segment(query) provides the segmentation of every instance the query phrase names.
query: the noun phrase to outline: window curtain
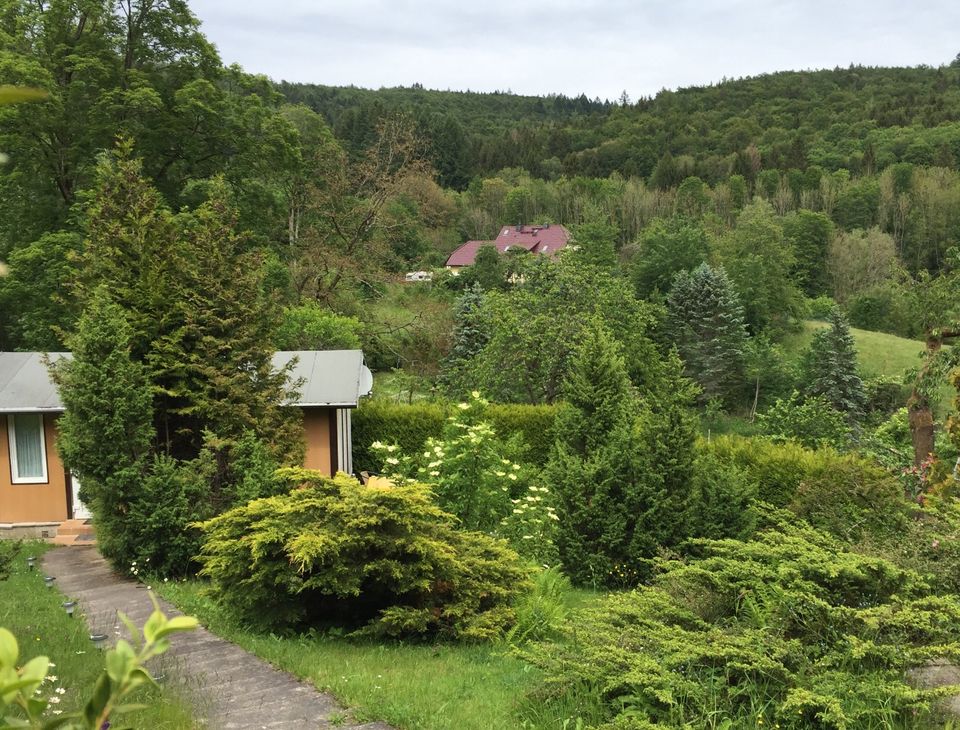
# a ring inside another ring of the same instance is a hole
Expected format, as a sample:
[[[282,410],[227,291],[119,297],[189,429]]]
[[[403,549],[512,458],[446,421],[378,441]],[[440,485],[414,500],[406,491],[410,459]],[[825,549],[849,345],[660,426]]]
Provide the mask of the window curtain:
[[[18,478],[43,478],[44,460],[41,431],[42,425],[42,416],[38,414],[23,414],[14,416],[15,443]]]

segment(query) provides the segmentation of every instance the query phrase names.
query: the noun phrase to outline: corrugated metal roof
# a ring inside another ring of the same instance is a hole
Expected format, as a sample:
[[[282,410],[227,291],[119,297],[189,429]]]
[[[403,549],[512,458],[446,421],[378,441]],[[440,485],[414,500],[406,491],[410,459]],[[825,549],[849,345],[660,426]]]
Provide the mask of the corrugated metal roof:
[[[315,406],[356,406],[361,396],[369,394],[372,389],[372,374],[364,364],[362,350],[335,350],[331,351],[312,351],[276,352],[273,358],[274,366],[279,370],[296,358],[296,362],[291,371],[292,382],[301,381],[298,398],[291,405],[306,407]],[[0,413],[18,412],[63,411],[63,406],[43,360],[43,354],[34,352],[0,352]],[[70,357],[70,353],[49,353],[52,362],[64,357]]]
[[[273,363],[278,370],[297,358],[291,372],[291,380],[295,383],[302,380],[296,402],[290,404],[303,407],[320,406],[356,406],[360,397],[371,392],[373,383],[372,372],[364,365],[362,350],[331,350],[327,351],[281,351],[274,354]]]
[[[63,412],[63,406],[43,360],[43,353],[31,352],[0,352],[0,413],[19,412]],[[64,357],[69,357],[69,353],[49,353],[50,359],[54,362]]]

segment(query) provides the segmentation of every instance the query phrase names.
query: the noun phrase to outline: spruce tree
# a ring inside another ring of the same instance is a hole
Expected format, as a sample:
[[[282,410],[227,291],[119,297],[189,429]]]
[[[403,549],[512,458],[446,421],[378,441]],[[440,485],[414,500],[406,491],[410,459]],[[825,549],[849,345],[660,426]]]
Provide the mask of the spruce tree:
[[[682,272],[676,276],[667,300],[669,333],[683,361],[685,374],[701,386],[702,391],[701,400],[720,399],[729,404],[744,381],[745,359],[747,340],[743,309],[723,267],[714,268],[704,263],[691,272]]]
[[[851,422],[856,421],[863,414],[866,403],[864,384],[857,371],[857,355],[848,322],[840,309],[835,306],[828,317],[829,327],[816,333],[806,357],[805,367],[806,375],[805,393],[809,396],[822,396],[838,411],[845,414]]]
[[[170,406],[166,414],[170,454],[182,458],[193,458],[203,445],[205,431],[234,443],[251,430],[267,443],[276,458],[297,462],[299,447],[295,410],[283,406],[288,397],[287,373],[274,371],[272,339],[283,313],[277,300],[264,291],[262,258],[256,253],[247,251],[247,239],[236,231],[235,213],[227,203],[227,190],[221,180],[212,181],[209,200],[189,214],[181,214],[179,274],[170,287],[169,330],[156,340],[150,356],[152,375],[169,386]]]
[[[444,391],[452,397],[458,397],[475,388],[475,384],[470,376],[472,362],[489,340],[489,329],[483,316],[484,292],[477,282],[458,298],[454,319],[453,343],[450,352],[441,364],[440,384]]]
[[[291,412],[281,410],[286,397],[286,374],[272,372],[272,338],[282,315],[278,304],[266,293],[262,260],[251,250],[245,236],[237,233],[235,215],[227,203],[228,193],[222,181],[214,180],[208,188],[209,200],[193,211],[173,215],[143,175],[141,162],[132,156],[132,145],[122,141],[113,154],[104,155],[98,164],[96,186],[87,209],[87,234],[74,291],[82,309],[95,285],[105,284],[130,325],[131,358],[145,366],[154,391],[153,412],[158,450],[177,459],[192,459],[201,452],[205,431],[232,442],[249,430],[266,440],[277,457],[293,456],[299,446]]]

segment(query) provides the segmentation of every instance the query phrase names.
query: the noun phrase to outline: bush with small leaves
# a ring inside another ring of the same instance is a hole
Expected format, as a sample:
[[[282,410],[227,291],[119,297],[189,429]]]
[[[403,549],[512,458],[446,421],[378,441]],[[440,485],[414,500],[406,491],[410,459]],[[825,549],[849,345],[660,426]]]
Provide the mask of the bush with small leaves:
[[[811,727],[870,730],[936,727],[935,700],[958,691],[955,686],[926,691],[908,684],[908,671],[927,666],[932,656],[960,660],[960,603],[955,596],[938,595],[933,584],[887,560],[849,552],[842,543],[767,505],[760,510],[764,525],[752,540],[698,540],[692,546],[695,557],[689,560],[659,559],[654,584],[632,592],[612,594],[571,618],[564,640],[532,645],[521,651],[523,657],[546,672],[541,696],[567,702],[586,688],[601,688],[604,714],[592,727],[604,730],[705,728],[806,730]]]
[[[333,623],[366,634],[488,640],[498,637],[515,622],[514,602],[529,588],[528,570],[519,556],[502,541],[481,533],[456,529],[457,519],[436,506],[429,486],[413,483],[390,486],[364,486],[343,473],[331,478],[307,469],[286,469],[278,472],[293,490],[288,493],[247,503],[199,525],[205,539],[199,560],[219,599],[241,611],[251,622],[276,626],[302,626]]]

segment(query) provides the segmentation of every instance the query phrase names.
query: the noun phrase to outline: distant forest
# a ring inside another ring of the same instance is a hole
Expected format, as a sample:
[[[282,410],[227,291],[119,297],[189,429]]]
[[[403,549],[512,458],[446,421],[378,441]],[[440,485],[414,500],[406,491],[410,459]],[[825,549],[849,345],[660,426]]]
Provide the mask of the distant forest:
[[[625,96],[617,103],[561,96],[533,97],[499,93],[432,91],[419,87],[372,90],[281,82],[277,87],[290,102],[305,104],[325,117],[337,137],[353,152],[365,148],[375,136],[378,119],[400,110],[412,114],[431,143],[431,156],[443,186],[463,189],[473,177],[490,175],[503,168],[520,167],[536,178],[555,179],[561,176],[606,177],[613,173],[641,177],[665,190],[692,174],[712,185],[736,173],[750,180],[762,169],[806,171],[809,167],[868,174],[899,162],[955,168],[960,154],[960,62],[941,67],[889,68],[852,67],[818,71],[784,72],[671,91],[632,102]]]

